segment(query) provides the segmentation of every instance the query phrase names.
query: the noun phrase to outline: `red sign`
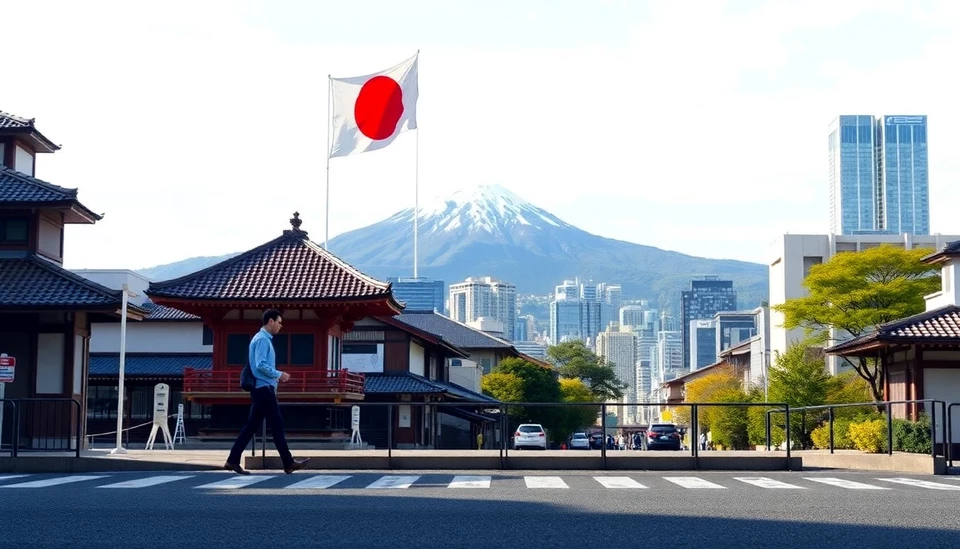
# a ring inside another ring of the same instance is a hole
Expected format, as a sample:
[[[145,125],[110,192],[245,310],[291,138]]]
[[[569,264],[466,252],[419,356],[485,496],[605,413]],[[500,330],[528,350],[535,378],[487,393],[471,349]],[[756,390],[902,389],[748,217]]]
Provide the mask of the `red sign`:
[[[1,354],[0,357],[0,383],[13,383],[15,376],[16,359],[5,354]]]

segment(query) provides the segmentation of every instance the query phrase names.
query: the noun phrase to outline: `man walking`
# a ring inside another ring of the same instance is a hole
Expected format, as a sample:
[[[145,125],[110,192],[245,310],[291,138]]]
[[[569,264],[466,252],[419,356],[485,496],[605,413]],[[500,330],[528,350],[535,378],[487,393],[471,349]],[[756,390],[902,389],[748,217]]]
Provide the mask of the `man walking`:
[[[285,437],[283,424],[276,393],[278,382],[287,382],[290,378],[290,374],[276,370],[276,357],[271,338],[281,330],[282,318],[278,310],[271,309],[264,312],[262,319],[262,328],[251,340],[248,351],[250,368],[256,380],[256,387],[251,393],[252,404],[248,421],[240,433],[233,446],[224,467],[239,474],[250,474],[240,466],[240,457],[265,417],[272,432],[274,444],[281,458],[285,473],[289,474],[304,467],[310,458],[294,460],[289,450]]]

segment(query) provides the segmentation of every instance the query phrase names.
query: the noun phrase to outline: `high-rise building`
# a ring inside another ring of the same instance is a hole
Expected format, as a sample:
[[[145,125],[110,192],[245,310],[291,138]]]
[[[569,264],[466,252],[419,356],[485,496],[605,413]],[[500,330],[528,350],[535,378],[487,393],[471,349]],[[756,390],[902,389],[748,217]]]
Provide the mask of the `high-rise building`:
[[[830,230],[832,234],[845,235],[872,234],[901,234],[930,235],[928,179],[927,136],[927,117],[923,115],[887,115],[876,117],[869,115],[841,115],[830,124],[828,136],[828,155],[830,211]]]
[[[755,311],[741,311],[739,312],[718,312],[714,317],[714,322],[716,326],[715,352],[717,357],[723,351],[738,344],[752,337],[757,334],[757,315]]]
[[[716,348],[717,330],[717,326],[713,319],[709,320],[692,320],[689,324],[690,344],[689,348],[690,356],[688,357],[690,371],[695,371],[710,365],[716,362],[717,356]]]
[[[476,278],[471,277],[460,283],[449,285],[449,298],[450,318],[465,323],[477,321],[482,317],[493,319],[502,323],[505,338],[512,339],[516,324],[517,310],[516,289],[514,285],[496,280],[490,277]]]
[[[405,304],[405,311],[434,311],[444,314],[444,281],[421,277],[417,278],[407,277],[390,277],[386,280],[392,284],[393,292],[397,300]]]
[[[598,293],[598,298],[601,304],[601,329],[605,329],[610,323],[619,321],[619,312],[621,308],[622,298],[622,290],[621,285],[617,284],[601,283],[597,285]]]
[[[555,287],[554,299],[550,304],[550,318],[549,335],[552,343],[556,344],[566,340],[580,340],[593,347],[597,334],[603,330],[602,321],[603,301],[599,298],[598,285],[594,284],[581,284],[577,281],[565,280],[562,284]]]
[[[622,327],[614,322],[596,336],[596,354],[611,363],[619,381],[625,385],[621,402],[636,402],[637,397],[636,388],[636,361],[637,335],[627,327]],[[623,412],[617,414],[622,418],[635,418],[636,414],[635,407],[627,407]]]
[[[699,280],[691,280],[691,289],[681,291],[681,319],[680,326],[681,332],[683,369],[690,371],[692,362],[690,358],[691,322],[697,320],[712,320],[715,314],[722,311],[732,311],[737,309],[737,295],[731,280],[721,280],[716,276],[706,276]]]

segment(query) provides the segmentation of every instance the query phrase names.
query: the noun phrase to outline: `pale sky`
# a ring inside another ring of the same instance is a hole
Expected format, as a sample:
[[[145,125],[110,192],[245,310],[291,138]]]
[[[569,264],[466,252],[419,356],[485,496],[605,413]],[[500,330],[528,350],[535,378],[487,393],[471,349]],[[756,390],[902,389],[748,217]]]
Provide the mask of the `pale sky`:
[[[499,183],[570,223],[596,234],[696,255],[768,262],[770,242],[780,233],[825,233],[828,227],[827,126],[837,114],[928,114],[931,223],[933,232],[960,234],[960,218],[951,209],[960,199],[960,81],[955,70],[960,44],[960,2],[858,0],[645,2],[638,0],[229,1],[101,2],[4,2],[0,47],[6,52],[0,110],[36,119],[41,131],[64,149],[38,159],[37,176],[60,186],[79,187],[82,203],[106,217],[96,225],[69,229],[66,237],[67,268],[141,268],[192,257],[246,250],[278,236],[296,209],[314,241],[323,242],[328,77],[358,76],[390,67],[420,50],[419,168],[422,198],[484,183]],[[413,204],[415,135],[408,131],[386,149],[331,161],[331,236],[376,222]]]

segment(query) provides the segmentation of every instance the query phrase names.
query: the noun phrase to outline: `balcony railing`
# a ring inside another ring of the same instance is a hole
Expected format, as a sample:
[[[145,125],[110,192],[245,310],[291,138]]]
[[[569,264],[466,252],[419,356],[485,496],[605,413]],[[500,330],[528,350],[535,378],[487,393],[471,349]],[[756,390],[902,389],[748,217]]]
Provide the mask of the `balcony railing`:
[[[364,375],[343,370],[335,371],[293,371],[288,372],[291,377],[287,382],[278,384],[278,397],[333,397],[362,398],[364,391]],[[245,395],[240,386],[240,369],[220,370],[198,370],[191,368],[184,368],[183,392],[185,396],[217,397],[226,398]]]

